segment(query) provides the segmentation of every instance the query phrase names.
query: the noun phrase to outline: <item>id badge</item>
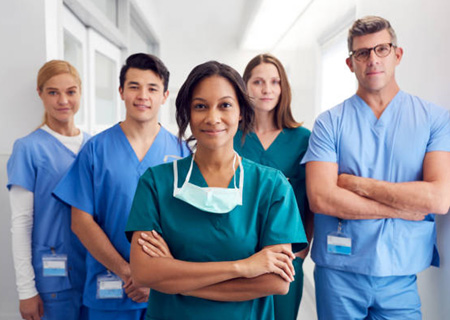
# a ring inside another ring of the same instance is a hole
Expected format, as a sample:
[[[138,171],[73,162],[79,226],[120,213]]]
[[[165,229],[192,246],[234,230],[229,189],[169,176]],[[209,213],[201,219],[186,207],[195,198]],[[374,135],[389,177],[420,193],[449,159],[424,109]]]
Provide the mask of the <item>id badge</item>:
[[[108,271],[108,273],[104,275],[99,275],[97,278],[97,299],[123,299],[123,287],[122,289],[123,284],[122,280],[117,276],[113,274]]]
[[[345,255],[351,255],[352,243],[352,239],[348,237],[347,237],[342,233],[332,233],[327,236],[327,251],[328,253]]]
[[[43,277],[67,277],[67,255],[63,254],[49,254],[42,256],[43,272]]]

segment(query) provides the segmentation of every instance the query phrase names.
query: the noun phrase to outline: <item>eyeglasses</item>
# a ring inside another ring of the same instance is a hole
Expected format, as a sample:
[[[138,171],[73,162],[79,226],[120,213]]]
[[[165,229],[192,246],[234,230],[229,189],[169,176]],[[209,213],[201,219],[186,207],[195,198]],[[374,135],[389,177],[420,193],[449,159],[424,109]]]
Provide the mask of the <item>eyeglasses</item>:
[[[353,51],[350,52],[350,57],[354,57],[357,61],[364,62],[368,60],[370,56],[372,50],[374,51],[377,56],[381,58],[385,57],[389,55],[392,47],[397,47],[391,43],[385,43],[383,44],[379,44],[371,48],[366,48],[360,49]]]

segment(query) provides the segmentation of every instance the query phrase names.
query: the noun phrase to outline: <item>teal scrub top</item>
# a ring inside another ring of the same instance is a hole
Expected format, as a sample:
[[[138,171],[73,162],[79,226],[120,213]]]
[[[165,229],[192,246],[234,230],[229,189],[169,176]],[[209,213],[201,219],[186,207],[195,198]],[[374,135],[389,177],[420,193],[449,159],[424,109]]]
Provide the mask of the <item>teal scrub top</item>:
[[[255,132],[251,132],[245,136],[244,142],[242,142],[242,131],[239,129],[234,139],[234,147],[238,154],[246,158],[256,162],[279,170],[286,176],[294,191],[300,213],[304,224],[305,220],[305,213],[309,206],[306,193],[305,168],[300,162],[306,152],[308,147],[308,143],[311,132],[302,126],[297,128],[284,128],[279,134],[266,151]]]
[[[230,261],[246,258],[259,251],[265,246],[286,243],[292,243],[294,253],[307,246],[307,241],[291,186],[280,171],[257,164],[249,160],[243,159],[244,177],[243,204],[225,214],[216,214],[202,211],[181,200],[173,197],[173,164],[165,164],[148,169],[140,179],[126,228],[127,237],[130,241],[133,231],[146,231],[155,230],[162,235],[176,259],[193,262]],[[251,319],[258,320],[273,319],[273,300],[272,296],[241,302],[221,302],[186,296],[165,294],[151,289],[146,319]],[[178,160],[179,186],[184,182],[192,157]],[[207,187],[206,182],[194,161],[190,182],[201,187]],[[239,182],[240,168],[236,172],[236,181]],[[233,178],[228,188],[234,187]]]

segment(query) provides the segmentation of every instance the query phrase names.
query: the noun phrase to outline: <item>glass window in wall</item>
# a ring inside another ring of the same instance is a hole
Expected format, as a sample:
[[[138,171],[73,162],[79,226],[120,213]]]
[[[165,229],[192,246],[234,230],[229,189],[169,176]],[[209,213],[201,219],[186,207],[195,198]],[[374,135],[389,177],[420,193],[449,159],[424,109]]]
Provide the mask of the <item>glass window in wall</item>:
[[[151,48],[139,34],[137,30],[133,27],[130,30],[130,54],[141,52],[147,53],[151,53],[149,49]]]
[[[65,28],[64,33],[64,59],[70,63],[76,68],[80,75],[81,79],[83,79],[83,47],[81,42],[68,31]],[[75,114],[75,119],[76,123],[85,124],[85,117],[86,117],[84,108],[80,108],[76,115]]]
[[[116,72],[117,67],[115,61],[96,51],[95,58],[95,117],[97,125],[110,125],[116,122],[117,107],[116,98],[117,96],[114,79],[117,77]]]
[[[347,43],[346,40],[346,35],[342,34],[333,41],[323,47],[322,52],[321,94],[321,109],[319,113],[331,108],[340,103],[355,93],[356,89],[356,82],[354,74],[349,69],[344,60],[348,57]]]
[[[117,26],[117,6],[118,8],[117,0],[91,0],[105,15],[113,24]]]

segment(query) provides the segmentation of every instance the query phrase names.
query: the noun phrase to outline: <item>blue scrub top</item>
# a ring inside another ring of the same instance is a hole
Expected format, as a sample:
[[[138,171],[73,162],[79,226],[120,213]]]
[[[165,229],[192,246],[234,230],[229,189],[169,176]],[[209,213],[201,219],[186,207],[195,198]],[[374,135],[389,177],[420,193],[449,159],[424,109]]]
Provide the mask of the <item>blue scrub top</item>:
[[[184,157],[190,153],[185,144],[180,145],[176,137],[161,127],[152,145],[143,159],[140,162],[119,124],[118,124],[94,136],[80,152],[72,167],[53,191],[56,196],[68,204],[92,215],[94,219],[106,234],[113,245],[125,260],[129,261],[130,245],[125,236],[124,230],[137,184],[140,177],[148,167],[171,161],[177,158]],[[83,301],[88,307],[105,310],[124,310],[146,308],[146,303],[135,303],[124,294],[123,299],[96,299],[97,281],[97,276],[106,274],[107,269],[88,252],[86,261],[87,267],[87,278]]]
[[[173,197],[173,164],[166,164],[149,169],[140,179],[126,229],[130,241],[134,231],[146,231],[155,230],[161,234],[167,243],[173,256],[177,259],[194,262],[231,261],[246,258],[259,251],[265,246],[286,243],[292,243],[294,253],[306,247],[307,242],[292,188],[280,171],[254,163],[243,158],[244,178],[243,204],[225,214],[216,214],[202,211],[181,200]],[[215,319],[251,319],[256,320],[273,319],[273,296],[242,302],[220,302],[179,295],[171,295],[151,290],[146,319],[211,319],[213,314]],[[183,184],[192,159],[188,157],[178,162],[179,188]],[[201,187],[207,187],[206,182],[194,161],[190,182]],[[239,182],[240,168],[235,175]],[[234,188],[233,178],[228,188]]]
[[[239,155],[256,162],[279,170],[286,176],[294,191],[296,199],[303,223],[305,222],[305,213],[309,206],[306,193],[305,171],[305,167],[299,164],[306,152],[311,131],[303,127],[297,128],[284,128],[279,134],[269,147],[265,150],[258,137],[254,132],[248,133],[245,137],[244,143],[242,143],[242,131],[239,129],[234,138],[234,148]]]
[[[70,215],[71,207],[52,196],[51,191],[66,172],[77,156],[51,134],[41,129],[38,129],[25,137],[17,140],[14,145],[12,154],[7,164],[8,180],[7,188],[10,189],[14,184],[34,193],[34,205],[32,239],[32,264],[34,269],[37,292],[42,293],[58,292],[72,288],[81,292],[83,288],[85,279],[85,262],[86,250],[70,229],[71,219]],[[52,248],[56,254],[66,254],[68,258],[68,277],[43,277],[42,255],[52,254]],[[84,133],[83,145],[90,136]]]
[[[302,162],[317,161],[333,162],[338,164],[339,174],[344,173],[391,182],[421,181],[423,177],[422,168],[424,158],[427,152],[438,151],[450,151],[450,115],[449,111],[404,92],[400,91],[389,104],[378,120],[371,109],[359,96],[355,95],[337,106],[321,114],[316,121],[311,137],[308,150]],[[414,274],[432,265],[439,266],[439,258],[436,245],[435,216],[429,213],[424,221],[410,221],[399,219],[355,220],[344,220],[342,229],[352,240],[352,255],[348,256],[327,253],[327,235],[337,231],[338,218],[321,214],[315,214],[314,240],[311,257],[317,265],[374,276],[389,276]]]

